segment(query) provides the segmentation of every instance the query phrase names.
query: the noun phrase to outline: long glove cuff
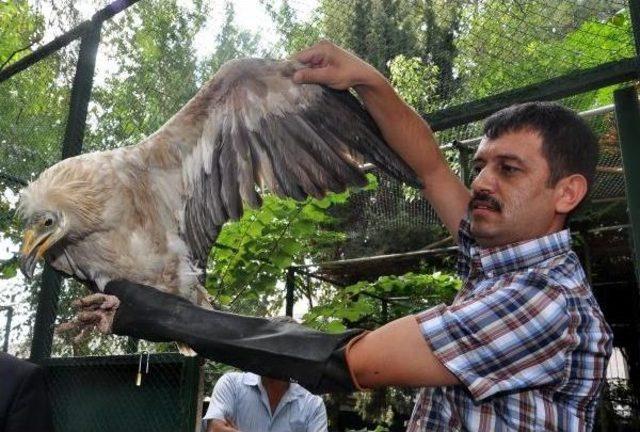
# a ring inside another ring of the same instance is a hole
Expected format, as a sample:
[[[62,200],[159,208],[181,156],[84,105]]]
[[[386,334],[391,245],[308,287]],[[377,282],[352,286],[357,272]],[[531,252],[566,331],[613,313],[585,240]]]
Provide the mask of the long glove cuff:
[[[156,341],[178,341],[188,345],[202,356],[261,375],[284,380],[295,381],[313,393],[351,392],[355,390],[345,357],[345,348],[349,341],[364,331],[359,329],[350,330],[339,334],[329,334],[310,329],[294,323],[276,322],[266,319],[203,309],[180,297],[162,292],[157,289],[124,281],[116,281],[106,284],[105,293],[119,297],[120,305],[114,316],[113,333]]]

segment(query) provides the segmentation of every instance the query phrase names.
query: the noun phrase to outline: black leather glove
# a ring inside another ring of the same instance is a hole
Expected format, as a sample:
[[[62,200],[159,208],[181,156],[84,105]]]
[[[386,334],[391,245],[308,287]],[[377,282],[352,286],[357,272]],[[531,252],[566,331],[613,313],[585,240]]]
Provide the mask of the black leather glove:
[[[261,375],[283,380],[294,380],[313,393],[352,392],[355,388],[345,358],[345,349],[349,341],[362,334],[364,330],[356,329],[337,334],[328,334],[293,323],[275,322],[265,319],[203,309],[180,297],[162,292],[154,288],[123,281],[114,281],[107,284],[104,293],[119,297],[120,303],[115,313],[112,329],[113,333],[155,341],[178,341],[186,344],[202,356]]]

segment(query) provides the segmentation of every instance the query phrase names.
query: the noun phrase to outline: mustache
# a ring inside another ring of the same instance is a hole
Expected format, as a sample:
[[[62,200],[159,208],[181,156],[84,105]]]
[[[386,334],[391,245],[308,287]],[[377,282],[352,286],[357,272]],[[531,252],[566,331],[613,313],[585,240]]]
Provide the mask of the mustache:
[[[495,211],[501,211],[502,206],[500,202],[490,195],[482,192],[477,192],[479,193],[474,193],[469,203],[468,208],[469,211],[473,210],[477,206],[483,206]]]

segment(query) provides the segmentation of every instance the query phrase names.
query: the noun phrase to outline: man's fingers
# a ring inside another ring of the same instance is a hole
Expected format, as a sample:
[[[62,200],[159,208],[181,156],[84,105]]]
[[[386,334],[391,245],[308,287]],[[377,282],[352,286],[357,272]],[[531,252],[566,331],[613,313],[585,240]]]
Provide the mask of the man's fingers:
[[[307,68],[301,69],[295,72],[293,76],[293,81],[298,84],[309,83],[315,83],[328,84],[328,80],[333,78],[330,73],[326,67],[322,67],[318,68]]]
[[[328,55],[328,51],[331,45],[331,43],[324,41],[303,50],[294,55],[293,58],[298,61],[305,64],[314,65],[318,65],[324,63]]]

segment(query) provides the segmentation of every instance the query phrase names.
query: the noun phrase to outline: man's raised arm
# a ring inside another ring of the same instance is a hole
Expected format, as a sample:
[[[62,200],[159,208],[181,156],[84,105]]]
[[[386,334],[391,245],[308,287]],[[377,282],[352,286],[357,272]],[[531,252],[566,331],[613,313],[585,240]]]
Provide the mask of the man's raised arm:
[[[424,186],[423,193],[453,236],[457,239],[457,232],[460,221],[465,214],[470,197],[470,193],[461,181],[450,169],[439,149],[430,127],[414,110],[401,100],[384,76],[373,67],[352,54],[329,42],[322,42],[296,54],[295,59],[309,67],[301,70],[294,75],[294,80],[300,83],[319,83],[335,89],[343,90],[352,88],[358,93],[367,109],[376,122],[388,144],[410,165],[423,182]]]

